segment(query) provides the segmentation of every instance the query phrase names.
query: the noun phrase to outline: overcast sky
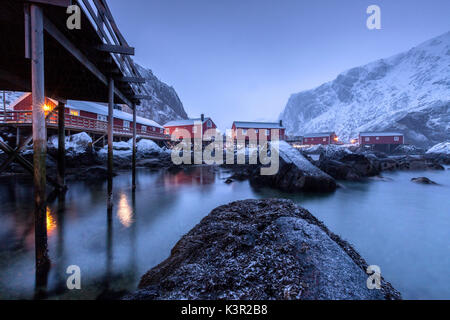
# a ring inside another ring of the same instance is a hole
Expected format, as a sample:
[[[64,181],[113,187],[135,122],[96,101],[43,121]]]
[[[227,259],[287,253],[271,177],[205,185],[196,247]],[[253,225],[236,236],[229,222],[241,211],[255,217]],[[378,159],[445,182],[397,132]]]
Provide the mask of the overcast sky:
[[[276,120],[292,93],[313,88],[336,77],[342,71],[407,50],[424,41],[450,30],[450,0],[230,0],[107,0],[119,27],[129,43],[136,48],[135,61],[152,70],[157,77],[175,88],[189,116],[196,117],[201,113],[211,116],[221,129],[228,128],[234,120]],[[368,30],[366,26],[366,9],[371,3],[381,7],[382,30]]]

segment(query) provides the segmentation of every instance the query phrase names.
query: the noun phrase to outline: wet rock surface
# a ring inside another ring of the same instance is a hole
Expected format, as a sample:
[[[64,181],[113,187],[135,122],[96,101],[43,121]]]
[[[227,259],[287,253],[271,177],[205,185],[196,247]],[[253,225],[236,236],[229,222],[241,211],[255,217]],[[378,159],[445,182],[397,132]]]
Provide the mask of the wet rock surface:
[[[288,200],[271,199],[269,200],[248,200],[235,202],[216,208],[174,246],[169,258],[149,271],[142,277],[138,291],[124,299],[400,299],[400,294],[382,279],[382,290],[368,290],[366,284],[368,276],[365,272],[367,265],[363,258],[347,243],[331,232],[309,212]]]
[[[417,178],[412,178],[411,181],[416,183],[428,185],[437,185],[437,183],[433,181],[426,177],[419,177]]]

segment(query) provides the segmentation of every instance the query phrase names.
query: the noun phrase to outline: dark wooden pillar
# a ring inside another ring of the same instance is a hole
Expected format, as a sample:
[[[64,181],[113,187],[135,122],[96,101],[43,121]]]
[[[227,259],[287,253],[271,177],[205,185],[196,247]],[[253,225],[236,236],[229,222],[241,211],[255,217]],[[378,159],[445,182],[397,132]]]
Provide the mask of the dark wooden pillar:
[[[109,93],[108,116],[108,129],[107,127],[108,135],[108,165],[107,163],[108,169],[108,202],[107,204],[108,208],[112,208],[112,193],[113,171],[113,131],[114,119],[113,115],[114,105],[114,80],[111,78],[109,81]]]
[[[16,147],[19,147],[20,145],[20,127],[17,127],[16,130]],[[5,114],[6,116],[6,113]]]
[[[47,248],[46,198],[46,166],[47,138],[44,107],[45,101],[44,74],[44,51],[43,12],[40,6],[33,4],[30,7],[31,23],[31,48],[32,96],[32,103],[33,107],[32,114],[33,145],[34,151],[34,197],[35,207],[34,211],[35,219],[35,243],[36,265],[36,288],[38,292],[47,284],[47,276],[50,265]]]
[[[59,102],[58,107],[58,145],[57,168],[57,181],[60,186],[63,187],[65,186],[65,103]]]
[[[137,114],[136,105],[133,105],[133,134],[132,149],[133,147],[132,154],[132,190],[135,191],[136,187],[136,153],[137,149],[136,144],[136,122]]]

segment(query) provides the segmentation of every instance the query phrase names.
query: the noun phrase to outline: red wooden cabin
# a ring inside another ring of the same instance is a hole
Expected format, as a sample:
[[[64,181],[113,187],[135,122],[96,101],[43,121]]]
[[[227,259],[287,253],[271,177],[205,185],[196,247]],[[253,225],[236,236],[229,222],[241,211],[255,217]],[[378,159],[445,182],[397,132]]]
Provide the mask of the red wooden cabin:
[[[305,134],[303,137],[303,144],[306,145],[321,145],[338,144],[339,140],[335,132],[326,132],[322,133],[315,133]]]
[[[165,133],[170,136],[174,134],[182,134],[183,130],[186,130],[191,136],[191,138],[200,137],[204,137],[208,130],[213,136],[217,129],[216,125],[210,117],[206,117],[202,114],[200,118],[194,119],[178,120],[170,121],[164,125]]]
[[[283,125],[281,120],[278,122],[253,122],[237,121],[233,122],[232,129],[232,135],[233,139],[244,139],[248,140],[251,135],[255,135],[258,141],[261,133],[267,137],[267,141],[271,141],[273,132],[273,130],[278,130],[279,140],[285,140],[285,129]]]
[[[359,141],[360,145],[381,145],[379,144],[389,145],[393,144],[394,145],[404,144],[404,134],[397,132],[363,132],[359,134]]]
[[[95,134],[106,134],[107,129],[108,111],[107,106],[103,104],[82,101],[68,100],[66,104],[65,113],[65,125],[67,130],[78,132],[82,131]],[[31,93],[26,93],[9,107],[7,114],[0,119],[0,124],[15,125],[19,127],[31,127],[32,123],[32,98]],[[168,136],[164,134],[164,128],[153,120],[137,117],[136,126],[136,131],[137,135],[155,140],[169,140]],[[132,114],[115,109],[113,112],[114,117],[113,124],[114,135],[121,137],[132,137],[132,126],[133,118]],[[47,114],[55,108],[58,102],[47,97],[44,108]],[[57,114],[56,112],[47,120],[47,126],[51,128],[57,127]]]

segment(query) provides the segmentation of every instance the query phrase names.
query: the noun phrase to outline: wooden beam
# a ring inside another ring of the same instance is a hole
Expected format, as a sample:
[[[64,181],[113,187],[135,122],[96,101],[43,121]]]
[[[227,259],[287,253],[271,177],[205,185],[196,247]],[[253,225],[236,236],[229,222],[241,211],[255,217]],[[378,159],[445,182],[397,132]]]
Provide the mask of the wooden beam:
[[[103,83],[107,86],[109,85],[108,78],[69,40],[65,36],[62,32],[60,32],[57,28],[49,19],[44,16],[44,27],[47,32],[57,41],[70,53],[85,67],[99,79]],[[123,95],[116,87],[113,92],[126,104],[131,104],[128,98]]]
[[[65,186],[65,103],[59,102],[57,107],[58,111],[58,146],[57,167],[57,181],[60,186]]]
[[[134,105],[132,106],[133,112],[133,127],[132,150],[132,190],[135,191],[136,189],[136,147],[136,131],[137,113],[136,106]]]
[[[109,44],[102,44],[97,47],[98,50],[101,51],[105,52],[121,54],[126,55],[135,55],[135,48],[131,47],[122,46]]]
[[[48,256],[47,239],[46,191],[46,170],[47,148],[47,136],[44,106],[45,102],[44,59],[44,18],[43,9],[37,5],[33,4],[30,6],[31,26],[31,40],[32,102],[32,116],[33,120],[32,124],[33,136],[34,197],[35,238],[36,285],[36,294],[46,287],[48,272],[50,268],[50,260]]]
[[[146,81],[146,79],[145,78],[135,77],[122,77],[120,78],[115,78],[116,81],[128,83],[145,83]]]
[[[152,96],[146,95],[135,95],[131,97],[133,98],[131,99],[144,100],[152,100]]]
[[[112,194],[113,172],[113,127],[114,117],[113,113],[114,107],[114,81],[111,77],[109,80],[109,92],[108,115],[108,129],[107,127],[108,135],[108,162],[107,166],[108,172],[108,185],[107,206],[108,209],[112,209],[113,204],[112,203]]]

